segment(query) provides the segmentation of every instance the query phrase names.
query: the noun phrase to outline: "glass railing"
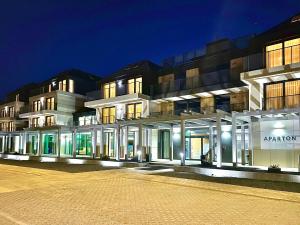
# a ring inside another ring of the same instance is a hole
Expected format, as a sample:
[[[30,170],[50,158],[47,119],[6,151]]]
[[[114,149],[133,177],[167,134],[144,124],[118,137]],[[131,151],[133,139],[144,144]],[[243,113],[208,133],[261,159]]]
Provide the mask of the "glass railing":
[[[300,107],[300,94],[296,94],[298,95],[281,96],[275,97],[270,97],[263,100],[264,104],[263,108],[266,110],[289,108],[296,108]]]
[[[112,116],[102,116],[101,120],[102,122],[102,124],[110,124],[115,123],[115,116],[111,115]]]
[[[37,112],[45,110],[57,110],[57,104],[55,103],[50,106],[46,104],[36,108],[32,105],[27,106],[29,105],[24,106],[21,108],[20,109],[19,115],[20,114],[32,112]]]
[[[190,90],[194,89],[203,88],[203,90],[210,86],[217,85],[221,85],[221,86],[225,83],[230,82],[230,70],[228,69],[222,69],[224,70],[220,70],[208,73],[204,73],[194,77],[182,79],[173,80],[168,82],[164,82],[159,84],[153,85],[150,88],[150,92],[151,96],[155,96],[157,95],[169,93],[176,92],[184,90]]]

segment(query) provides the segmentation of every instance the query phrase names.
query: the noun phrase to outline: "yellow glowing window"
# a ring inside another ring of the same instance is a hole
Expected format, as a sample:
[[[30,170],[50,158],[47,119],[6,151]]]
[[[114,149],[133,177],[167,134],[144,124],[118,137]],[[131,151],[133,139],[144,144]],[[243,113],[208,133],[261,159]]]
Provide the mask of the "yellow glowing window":
[[[295,39],[287,41],[284,42],[285,52],[285,64],[289,64],[296,63],[300,62],[300,38],[296,38],[298,39]]]
[[[134,114],[134,104],[130,104],[128,105],[127,106],[127,119],[130,119],[135,117]]]
[[[267,68],[273,68],[271,67],[281,66],[282,64],[282,59],[283,55],[282,50],[282,43],[278,43],[278,44],[271,45],[266,47],[266,62]]]
[[[289,108],[295,108],[300,106],[300,80],[294,80],[296,81],[291,81],[285,82],[285,106]]]
[[[74,93],[74,82],[71,78],[69,81],[69,91],[70,93]]]
[[[138,103],[137,105],[136,103],[136,109],[135,116],[136,118],[140,118],[142,114],[142,103]]]
[[[54,110],[55,108],[54,97],[50,97],[52,98],[47,98],[46,101],[46,109],[49,110]]]
[[[138,93],[142,93],[142,77],[138,78],[136,78],[128,80],[128,94]]]
[[[115,82],[111,82],[113,83],[110,83],[110,97],[113,98],[111,97],[116,97],[116,86]]]
[[[110,107],[108,108],[103,108],[102,111],[102,123],[105,124],[110,123],[114,123],[115,121],[115,107]]]
[[[272,109],[282,109],[283,107],[283,83],[278,83],[276,84],[270,84],[266,86],[266,108],[267,110]]]
[[[115,97],[116,97],[116,86],[115,82],[110,82],[112,83],[107,83],[103,85],[103,89],[104,97],[103,95],[104,99],[110,98]]]

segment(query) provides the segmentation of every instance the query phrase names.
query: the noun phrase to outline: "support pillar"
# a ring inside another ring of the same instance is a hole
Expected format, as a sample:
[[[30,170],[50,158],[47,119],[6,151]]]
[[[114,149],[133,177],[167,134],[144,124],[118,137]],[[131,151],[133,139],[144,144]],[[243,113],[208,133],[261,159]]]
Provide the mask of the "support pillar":
[[[128,160],[128,126],[126,126],[123,128],[124,142],[124,152],[125,160]]]
[[[100,159],[104,154],[104,137],[103,132],[103,128],[101,125],[100,131],[99,129],[100,133],[99,137],[100,141]]]
[[[237,165],[237,141],[236,128],[237,130],[236,121],[237,123],[236,119],[236,115],[233,111],[232,124],[232,162],[234,167],[238,166]]]
[[[245,165],[245,151],[246,153],[245,149],[245,145],[246,147],[245,142],[245,125],[242,125],[241,128],[241,161],[242,165]]]
[[[11,143],[12,145],[11,137],[12,137],[10,133],[9,133],[8,137],[7,141],[8,139],[8,152],[11,152],[12,148]]]
[[[28,139],[27,135],[28,137],[27,132],[24,132],[23,135],[23,154],[25,155],[27,152],[27,137]]]
[[[76,146],[77,142],[76,144],[77,129],[75,129],[74,128],[73,133],[72,137],[73,136],[72,140],[73,154],[72,152],[73,158],[76,158]]]
[[[98,130],[94,129],[92,131],[92,158],[95,159],[96,157],[97,140],[97,131]]]
[[[148,147],[149,161],[150,163],[152,160],[152,147],[151,149],[152,143],[152,130],[150,127],[148,130]]]
[[[58,137],[57,142],[57,157],[60,158],[60,154],[61,140],[61,131],[59,127],[57,134]]]
[[[38,154],[36,155],[41,156],[42,154],[42,135],[41,131],[39,131],[38,136]]]
[[[169,152],[170,157],[170,161],[173,161],[174,150],[173,147],[173,123],[170,128],[170,139],[169,137],[170,141],[170,154]]]
[[[209,145],[210,157],[209,159],[211,163],[213,163],[215,154],[214,149],[214,138],[213,127],[211,124],[209,127]]]
[[[116,149],[116,160],[119,161],[120,159],[120,127],[118,124],[115,130],[115,133],[116,137],[115,135],[116,139],[115,137],[116,143],[116,147],[115,145]]]
[[[221,131],[222,133],[221,126],[221,117],[219,116],[217,116],[217,121],[216,125],[217,129],[217,144],[216,148],[217,156],[217,167],[221,167],[222,165],[222,150]]]
[[[141,162],[142,162],[143,158],[143,127],[141,123],[139,124],[138,135],[138,161]]]
[[[180,155],[181,159],[181,165],[185,165],[185,156],[186,158],[185,154],[186,150],[185,152],[185,122],[182,118],[181,123],[181,128],[180,132],[181,136],[181,151]]]

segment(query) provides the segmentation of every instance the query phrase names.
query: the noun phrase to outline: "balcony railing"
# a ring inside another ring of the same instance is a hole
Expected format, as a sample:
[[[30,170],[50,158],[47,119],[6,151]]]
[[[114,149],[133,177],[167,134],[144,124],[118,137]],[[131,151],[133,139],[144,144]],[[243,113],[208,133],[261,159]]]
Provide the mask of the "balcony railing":
[[[53,103],[55,104],[51,106],[47,106],[47,104],[44,104],[42,105],[38,108],[34,108],[34,106],[32,105],[28,105],[24,106],[20,109],[20,113],[19,114],[34,112],[37,112],[45,110],[57,110],[57,103]]]
[[[179,79],[159,84],[153,85],[150,87],[151,93],[152,96],[174,92],[185,90],[195,89],[199,88],[203,88],[203,90],[207,89],[207,87],[216,85],[220,85],[222,87],[225,83],[229,83],[230,81],[230,73],[229,69],[222,69],[224,70],[220,70],[213,72],[209,73],[205,73],[198,76],[184,79]]]
[[[282,96],[274,97],[270,97],[265,99],[263,108],[266,110],[276,109],[291,108],[296,108],[300,107],[300,94],[296,95]]]
[[[101,92],[100,97],[102,99],[106,98],[110,98],[134,93],[146,93],[149,91],[144,91],[142,86],[142,82],[137,82],[129,84],[127,83],[120,83],[116,82],[115,89],[113,92],[114,93],[113,96],[109,87],[105,88],[103,87],[100,92]],[[104,93],[109,93],[106,97]],[[130,88],[132,91],[131,93],[129,90]]]

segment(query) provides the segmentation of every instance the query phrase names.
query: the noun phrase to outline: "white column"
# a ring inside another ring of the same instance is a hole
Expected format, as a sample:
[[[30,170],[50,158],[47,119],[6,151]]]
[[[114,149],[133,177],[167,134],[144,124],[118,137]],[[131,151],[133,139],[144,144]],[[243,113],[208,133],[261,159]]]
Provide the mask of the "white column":
[[[61,131],[59,127],[57,134],[58,137],[57,142],[57,157],[60,158],[60,154],[61,140]]]
[[[181,123],[181,128],[180,132],[181,136],[181,154],[180,152],[181,160],[181,165],[185,165],[185,122],[182,118]]]
[[[74,129],[73,132],[72,136],[72,140],[73,154],[72,154],[74,159],[75,157],[76,159],[76,139],[77,129]]]
[[[38,156],[41,156],[42,154],[42,134],[40,130],[38,133]]]
[[[173,123],[170,128],[170,154],[169,152],[170,156],[170,161],[173,161],[173,153],[174,155],[173,146]]]
[[[215,156],[214,149],[214,140],[213,127],[211,124],[209,127],[209,142],[210,158],[210,162],[213,163],[214,159],[214,154]]]
[[[242,125],[241,128],[241,161],[242,165],[245,165],[245,151],[246,153],[245,148],[245,125]]]
[[[11,140],[12,135],[9,133],[8,136],[7,141],[8,139],[8,152],[11,152],[12,147],[11,144],[12,143]]]
[[[142,150],[143,142],[143,127],[141,123],[139,124],[138,135],[138,151],[139,153],[140,151],[140,155],[138,152],[139,155],[139,162],[142,162],[143,156],[143,148]]]
[[[232,160],[233,166],[237,166],[237,145],[236,128],[237,128],[236,123],[237,122],[236,119],[236,115],[233,111],[232,116]]]
[[[252,128],[252,122],[250,118],[250,123],[248,125],[248,130],[249,146],[249,151],[248,149],[249,153],[251,150],[251,159],[249,157],[249,161],[250,159],[251,161],[252,162],[248,164],[252,166],[253,164],[253,158],[254,160],[253,152],[254,154],[253,147],[253,143]]]
[[[125,160],[129,159],[128,158],[128,126],[125,126],[123,129],[124,145],[124,150]]]
[[[97,131],[98,130],[94,129],[92,131],[92,157],[93,159],[96,158],[96,154],[97,142]]]
[[[115,145],[116,149],[116,160],[119,161],[120,159],[120,127],[118,124],[115,129],[115,139],[116,147]]]
[[[216,148],[217,156],[217,167],[221,167],[222,165],[222,149],[221,134],[222,130],[221,129],[221,117],[219,116],[217,116],[216,126],[217,128],[217,144]]]
[[[24,132],[23,135],[23,154],[26,154],[27,150],[27,135],[28,137],[27,132]]]
[[[149,161],[150,163],[152,160],[152,130],[150,127],[148,130],[148,147]]]
[[[104,152],[104,137],[103,132],[103,128],[102,125],[99,131],[100,131],[99,140],[100,138],[100,156],[103,156]]]

